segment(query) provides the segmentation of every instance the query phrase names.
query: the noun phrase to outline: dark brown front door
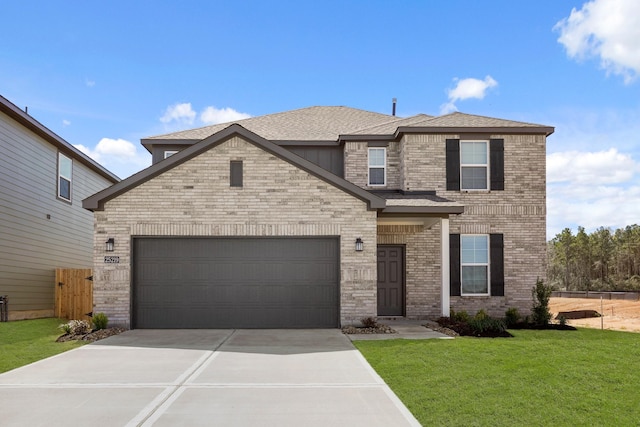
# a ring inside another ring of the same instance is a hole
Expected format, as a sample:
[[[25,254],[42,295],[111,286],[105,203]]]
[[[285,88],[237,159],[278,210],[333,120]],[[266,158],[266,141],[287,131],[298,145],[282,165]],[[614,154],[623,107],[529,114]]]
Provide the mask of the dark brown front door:
[[[404,316],[404,246],[394,246],[380,245],[377,249],[377,306],[378,316]]]

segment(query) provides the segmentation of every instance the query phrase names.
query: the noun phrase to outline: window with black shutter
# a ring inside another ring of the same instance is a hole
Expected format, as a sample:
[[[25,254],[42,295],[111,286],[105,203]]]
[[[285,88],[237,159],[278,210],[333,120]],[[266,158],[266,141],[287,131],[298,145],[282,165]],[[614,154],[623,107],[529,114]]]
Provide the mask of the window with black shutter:
[[[451,191],[468,190],[493,190],[497,191],[504,190],[504,139],[492,139],[488,141],[461,141],[457,139],[446,139],[446,188]],[[487,142],[488,144],[488,159],[487,155]]]
[[[477,235],[469,235],[451,234],[449,238],[450,252],[450,296],[470,296],[479,295],[504,296],[504,259],[503,234]]]

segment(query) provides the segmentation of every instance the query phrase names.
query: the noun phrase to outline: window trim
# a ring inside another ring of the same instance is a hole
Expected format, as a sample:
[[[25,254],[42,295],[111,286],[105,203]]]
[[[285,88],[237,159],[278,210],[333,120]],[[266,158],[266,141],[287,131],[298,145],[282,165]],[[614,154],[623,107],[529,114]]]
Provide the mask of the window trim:
[[[368,147],[368,153],[367,151],[368,156],[367,161],[368,168],[367,169],[368,173],[367,178],[367,185],[371,187],[382,187],[387,186],[387,147]],[[384,154],[383,153],[383,158],[384,162],[382,166],[377,165],[373,166],[371,164],[371,154],[372,150],[382,150]],[[383,168],[383,184],[372,184],[371,181],[371,172],[370,174],[372,168],[378,169]]]
[[[166,150],[163,152],[163,156],[165,160],[166,159],[171,156],[178,153],[180,151],[176,150]]]
[[[460,296],[464,297],[469,296],[491,296],[491,236],[488,234],[460,234]],[[464,288],[462,271],[464,266],[486,266],[487,270],[486,285],[487,289],[487,293],[467,293],[463,291]],[[465,263],[462,256],[463,246],[463,237],[478,237],[483,235],[486,239],[487,261],[486,263]]]
[[[72,203],[73,187],[73,159],[70,157],[59,151],[58,150],[57,161],[57,169],[56,196],[58,199],[68,203]],[[61,167],[61,158],[67,159],[70,164],[70,175],[71,176],[67,177],[62,174]],[[64,197],[61,193],[61,178],[69,182],[69,198]]]
[[[460,140],[459,143],[460,158],[459,163],[460,191],[490,191],[491,187],[490,164],[490,140]],[[463,143],[485,143],[486,159],[486,163],[484,164],[477,163],[463,164]],[[470,168],[473,167],[485,167],[485,188],[465,188],[462,173],[463,168]]]

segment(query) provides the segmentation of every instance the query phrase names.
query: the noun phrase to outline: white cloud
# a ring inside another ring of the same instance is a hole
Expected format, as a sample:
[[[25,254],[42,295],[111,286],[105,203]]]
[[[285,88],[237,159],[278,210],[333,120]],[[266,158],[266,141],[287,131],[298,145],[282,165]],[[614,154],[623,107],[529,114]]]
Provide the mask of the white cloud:
[[[601,226],[614,228],[620,228],[640,222],[640,213],[637,208],[640,204],[640,185],[635,178],[640,170],[640,163],[627,154],[620,153],[614,148],[605,151],[589,152],[570,151],[548,154],[547,159],[547,208],[547,238],[551,238],[567,227],[577,231],[577,226],[583,226],[590,232]]]
[[[66,126],[64,127],[71,125],[71,122],[69,120],[63,119],[62,124],[63,122],[63,126]]]
[[[573,8],[569,17],[563,19],[554,26],[554,30],[561,32],[558,40],[565,48],[570,58],[581,59],[592,57],[600,57],[601,66],[608,72],[623,76],[626,83],[631,82],[640,72],[640,2],[636,0],[594,0],[584,4],[580,10]]]
[[[196,112],[192,108],[191,103],[179,103],[166,108],[164,115],[159,119],[163,123],[168,124],[172,122],[176,122],[182,124],[192,125],[196,117]]]
[[[594,152],[584,152],[572,151],[553,153],[547,156],[547,175],[549,183],[562,182],[585,185],[619,184],[627,182],[632,179],[638,167],[630,155],[619,153],[614,147],[606,151]]]
[[[453,79],[457,82],[456,86],[448,91],[448,102],[441,106],[441,114],[447,114],[457,110],[455,103],[460,100],[473,99],[483,99],[489,89],[497,86],[499,84],[491,76],[487,75],[484,80],[472,78],[460,79]]]
[[[88,87],[94,87],[96,83],[95,81],[87,79],[85,79],[85,85]]]
[[[205,108],[200,115],[200,120],[204,123],[209,125],[234,121],[249,118],[251,117],[251,115],[244,113],[239,112],[231,108],[224,108],[218,109],[212,106],[210,106]]]
[[[73,145],[79,150],[87,155],[121,178],[127,177],[151,165],[151,159],[150,154],[145,151],[139,152],[134,144],[124,139],[120,139],[102,138],[95,147],[92,149],[83,145]]]

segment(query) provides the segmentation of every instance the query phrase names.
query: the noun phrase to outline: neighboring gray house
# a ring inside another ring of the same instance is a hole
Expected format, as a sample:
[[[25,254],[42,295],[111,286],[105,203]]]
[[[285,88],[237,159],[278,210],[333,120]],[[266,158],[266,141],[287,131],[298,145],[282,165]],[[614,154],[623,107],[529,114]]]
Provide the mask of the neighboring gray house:
[[[84,200],[83,205],[95,214],[94,309],[106,313],[114,322],[134,328],[227,328],[334,327],[357,322],[366,316],[424,318],[448,315],[451,309],[473,312],[481,308],[496,316],[513,306],[526,313],[531,309],[531,290],[538,277],[544,277],[546,250],[545,163],[546,137],[555,130],[551,127],[457,113],[436,117],[424,115],[402,118],[344,107],[311,107],[143,139],[142,144],[153,154],[153,166]]]
[[[9,295],[9,319],[18,319],[53,316],[54,308],[55,268],[91,268],[93,264],[93,215],[81,207],[83,199],[119,181],[117,177],[83,154],[5,98],[0,95],[0,145],[2,152],[0,159],[0,295]]]

